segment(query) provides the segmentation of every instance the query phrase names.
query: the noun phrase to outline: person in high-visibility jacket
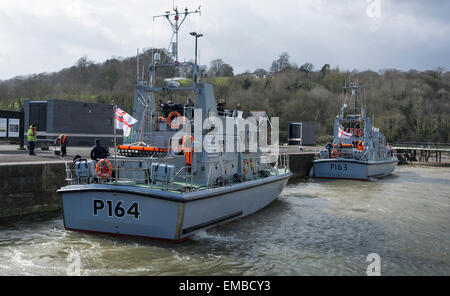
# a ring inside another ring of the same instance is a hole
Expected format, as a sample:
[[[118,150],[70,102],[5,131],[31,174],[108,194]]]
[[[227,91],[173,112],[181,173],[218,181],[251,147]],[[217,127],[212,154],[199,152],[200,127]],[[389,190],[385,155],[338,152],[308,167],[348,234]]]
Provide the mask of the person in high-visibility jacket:
[[[67,154],[66,150],[68,143],[67,136],[65,134],[61,134],[55,141],[55,144],[60,144],[61,150],[61,156],[66,156]]]
[[[29,129],[27,133],[27,137],[29,145],[28,144],[29,150],[29,155],[37,155],[34,153],[36,138],[36,124],[32,124],[34,125],[30,125]]]

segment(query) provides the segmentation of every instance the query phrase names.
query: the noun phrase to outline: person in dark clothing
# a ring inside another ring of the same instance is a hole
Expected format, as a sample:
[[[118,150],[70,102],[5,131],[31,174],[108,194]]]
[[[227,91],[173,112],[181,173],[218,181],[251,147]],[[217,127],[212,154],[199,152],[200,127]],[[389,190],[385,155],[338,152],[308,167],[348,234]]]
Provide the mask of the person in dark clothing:
[[[170,114],[171,110],[171,105],[170,107],[169,103],[165,103],[160,99],[158,102],[158,103],[160,107],[160,109],[164,117],[166,117]]]
[[[186,111],[185,113],[188,118],[191,119],[193,118],[194,108],[194,103],[191,98],[188,98],[188,99],[185,105],[184,106]]]
[[[61,156],[66,156],[67,154],[66,149],[68,144],[68,140],[66,136],[67,135],[61,134],[55,141],[56,146],[58,144],[59,144],[61,148]]]
[[[106,158],[109,156],[109,149],[100,145],[100,141],[98,139],[94,141],[96,145],[91,149],[91,158],[92,160],[96,160]]]
[[[328,142],[326,146],[326,149],[328,150],[329,156],[331,153],[332,146],[331,142]]]
[[[221,99],[217,105],[217,109],[219,117],[220,116],[224,116],[225,114],[225,107],[226,103],[223,101]]]

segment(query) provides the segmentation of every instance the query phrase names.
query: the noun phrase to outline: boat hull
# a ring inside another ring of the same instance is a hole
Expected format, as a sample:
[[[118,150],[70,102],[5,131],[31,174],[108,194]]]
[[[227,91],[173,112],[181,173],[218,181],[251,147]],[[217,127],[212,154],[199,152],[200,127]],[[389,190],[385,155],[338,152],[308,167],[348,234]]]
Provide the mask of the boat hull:
[[[62,188],[57,192],[61,194],[64,224],[66,229],[92,232],[153,238],[172,241],[182,241],[192,236],[199,231],[215,227],[249,215],[265,207],[277,198],[285,186],[291,173],[241,183],[233,185],[187,193],[174,193],[153,189],[128,186],[95,184],[83,185],[73,185]]]
[[[315,178],[342,179],[346,179],[367,180],[375,178],[381,178],[390,175],[396,168],[398,161],[397,159],[378,161],[362,161],[350,159],[321,159],[313,161],[313,173]]]

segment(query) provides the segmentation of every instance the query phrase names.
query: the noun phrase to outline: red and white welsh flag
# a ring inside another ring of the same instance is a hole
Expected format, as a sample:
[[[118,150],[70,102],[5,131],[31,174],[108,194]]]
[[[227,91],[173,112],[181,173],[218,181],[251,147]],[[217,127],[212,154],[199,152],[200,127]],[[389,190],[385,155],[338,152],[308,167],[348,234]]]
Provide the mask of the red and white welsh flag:
[[[340,125],[339,129],[339,133],[338,131],[339,138],[351,138],[352,136],[352,134],[350,133],[345,132],[343,128]]]
[[[115,125],[116,129],[122,129],[125,137],[129,136],[131,128],[131,125],[136,124],[137,120],[127,113],[118,107],[116,105],[115,120]]]

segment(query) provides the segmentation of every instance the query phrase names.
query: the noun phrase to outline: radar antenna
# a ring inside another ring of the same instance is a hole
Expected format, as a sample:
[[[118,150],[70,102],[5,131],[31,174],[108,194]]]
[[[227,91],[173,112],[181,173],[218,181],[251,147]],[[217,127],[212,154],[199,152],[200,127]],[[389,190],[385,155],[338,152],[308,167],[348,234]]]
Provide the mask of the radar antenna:
[[[175,58],[175,62],[178,62],[178,31],[188,15],[191,14],[197,13],[201,14],[200,10],[201,6],[199,6],[197,10],[193,11],[188,11],[188,8],[185,8],[184,13],[183,12],[179,12],[177,7],[173,8],[174,13],[170,13],[170,11],[166,11],[165,14],[161,15],[153,16],[153,20],[160,17],[165,17],[171,25],[173,32],[171,40],[169,44],[169,53],[170,51],[170,47],[172,47],[171,53],[174,58]],[[172,42],[172,41],[175,35],[176,42]],[[180,22],[180,15],[184,17],[182,19]],[[173,22],[170,18],[172,16],[174,16]]]

